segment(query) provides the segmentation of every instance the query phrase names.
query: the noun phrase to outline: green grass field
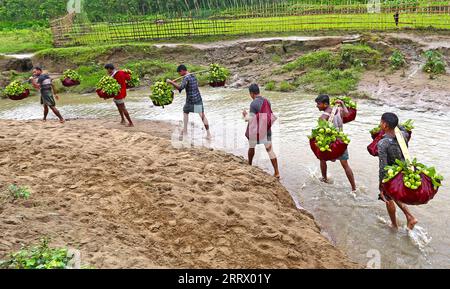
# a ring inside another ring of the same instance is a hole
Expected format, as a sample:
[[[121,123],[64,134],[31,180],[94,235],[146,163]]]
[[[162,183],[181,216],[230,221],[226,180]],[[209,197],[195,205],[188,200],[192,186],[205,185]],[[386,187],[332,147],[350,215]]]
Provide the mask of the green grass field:
[[[128,42],[155,39],[163,39],[216,35],[238,35],[277,32],[296,32],[328,30],[360,30],[364,31],[373,30],[385,30],[396,29],[393,14],[331,14],[327,15],[313,15],[255,18],[228,19],[224,20],[196,19],[192,21],[186,20],[173,20],[160,25],[151,21],[119,24],[96,23],[88,27],[77,27],[65,36],[71,39],[67,44],[73,46],[103,43],[110,44],[116,42]],[[450,29],[450,14],[401,14],[399,28],[421,29],[425,28],[444,29]]]
[[[41,30],[23,29],[0,31],[0,53],[8,54],[9,53],[18,53],[33,52],[52,47],[52,40],[51,33],[49,29],[42,28]]]

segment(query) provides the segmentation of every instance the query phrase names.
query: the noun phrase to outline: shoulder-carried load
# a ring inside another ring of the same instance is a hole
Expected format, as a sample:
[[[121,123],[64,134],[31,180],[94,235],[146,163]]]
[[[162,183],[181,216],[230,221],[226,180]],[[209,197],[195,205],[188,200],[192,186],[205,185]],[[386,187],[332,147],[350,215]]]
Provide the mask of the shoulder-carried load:
[[[163,81],[158,81],[153,85],[151,86],[151,90],[152,94],[151,94],[150,98],[155,106],[159,106],[163,107],[172,104],[174,99],[174,93],[171,86],[167,83]]]
[[[331,99],[330,103],[333,108],[336,104],[336,101],[339,100],[343,101],[349,112],[349,114],[343,117],[343,121],[344,123],[348,123],[353,121],[356,119],[357,113],[357,106],[356,102],[351,99],[350,97],[344,96],[338,96],[340,97],[335,97]]]
[[[81,83],[81,77],[75,70],[67,69],[69,70],[65,70],[63,76],[61,77],[61,81],[64,87],[70,87],[78,85]]]
[[[18,81],[13,81],[5,88],[4,93],[9,99],[14,100],[21,100],[27,98],[30,94],[30,90],[28,86]]]
[[[368,145],[367,149],[370,155],[377,157],[378,155],[378,145],[379,141],[383,138],[385,133],[382,131],[380,126],[377,126],[377,127],[371,130],[370,133],[373,140],[371,144]],[[415,122],[411,119],[400,125],[408,134],[408,143],[411,139],[412,133],[412,131],[414,128],[413,123]]]
[[[117,80],[110,76],[105,76],[100,79],[96,86],[96,91],[99,97],[106,99],[111,98],[117,97],[119,95],[121,88],[120,84],[117,81]]]
[[[316,128],[312,130],[311,136],[309,136],[310,142],[310,146],[312,150],[318,159],[326,161],[335,160],[342,156],[347,149],[350,140],[347,135],[343,132],[336,129],[332,124],[325,120],[320,119]]]

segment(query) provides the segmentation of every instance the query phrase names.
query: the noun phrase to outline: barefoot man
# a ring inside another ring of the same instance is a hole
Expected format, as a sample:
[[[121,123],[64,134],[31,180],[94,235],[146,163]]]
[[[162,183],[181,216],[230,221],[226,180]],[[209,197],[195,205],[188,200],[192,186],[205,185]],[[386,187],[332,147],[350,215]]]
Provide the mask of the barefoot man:
[[[398,228],[396,217],[396,204],[402,210],[406,217],[407,221],[407,226],[411,231],[418,222],[416,219],[410,212],[406,205],[398,201],[393,199],[389,196],[389,192],[384,192],[382,185],[382,182],[385,177],[385,167],[395,164],[396,159],[404,161],[404,157],[395,135],[395,129],[399,123],[398,117],[392,113],[386,113],[382,115],[380,127],[385,133],[384,137],[378,142],[379,160],[379,184],[380,194],[379,199],[386,203],[387,210],[394,228]],[[408,137],[408,133],[405,131],[401,131],[407,143]]]
[[[180,93],[184,90],[186,90],[186,102],[183,109],[184,115],[184,123],[183,136],[187,135],[189,116],[190,113],[198,113],[204,124],[207,134],[207,138],[211,140],[211,135],[208,120],[205,115],[203,102],[202,97],[199,90],[198,83],[197,79],[194,74],[189,73],[187,68],[185,65],[181,65],[176,69],[180,76],[184,77],[180,86],[175,81],[167,80],[167,82],[175,87]]]
[[[256,145],[260,144],[264,144],[274,169],[274,176],[279,179],[280,178],[280,174],[278,166],[277,157],[273,151],[272,140],[272,133],[271,128],[268,123],[268,118],[271,117],[270,126],[275,119],[273,115],[270,102],[260,94],[260,87],[256,84],[252,84],[249,88],[250,96],[253,100],[250,105],[250,115],[245,109],[243,112],[244,119],[249,122],[248,129],[246,135],[249,140],[249,147],[248,154],[249,164],[252,165],[255,152]],[[257,126],[256,131],[251,127],[255,125]]]
[[[49,107],[54,114],[58,117],[60,122],[64,123],[65,121],[56,107],[55,97],[58,101],[60,97],[56,94],[56,90],[52,81],[52,80],[48,74],[44,74],[41,67],[35,67],[33,70],[33,75],[30,80],[32,84],[35,89],[40,91],[41,95],[40,101],[44,108],[44,114],[43,121],[46,121],[49,111]]]
[[[330,117],[333,110],[330,106],[330,99],[328,95],[319,95],[316,99],[317,108],[322,112],[321,119],[328,120]],[[348,163],[349,157],[348,149],[344,154],[338,159],[340,162],[352,187],[352,191],[356,191],[356,185],[353,172]],[[348,110],[343,101],[339,100],[335,102],[340,105],[334,117],[333,124],[338,130],[343,131],[343,117],[349,114]],[[327,170],[327,162],[322,160],[320,162],[322,177],[321,181],[328,183]]]
[[[128,122],[127,127],[133,127],[134,125],[131,119],[128,111],[125,105],[125,99],[127,95],[127,80],[130,80],[130,75],[120,70],[116,70],[113,64],[106,64],[104,68],[106,69],[108,74],[117,80],[117,82],[121,85],[121,89],[118,95],[114,98],[114,102],[117,107],[121,117],[121,124],[126,126],[126,119]]]

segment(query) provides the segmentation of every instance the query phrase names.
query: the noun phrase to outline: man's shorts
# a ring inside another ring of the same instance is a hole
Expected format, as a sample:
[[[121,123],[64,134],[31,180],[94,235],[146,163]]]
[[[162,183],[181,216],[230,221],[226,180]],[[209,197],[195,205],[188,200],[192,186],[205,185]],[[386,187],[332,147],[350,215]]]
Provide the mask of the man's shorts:
[[[257,145],[262,145],[262,144],[266,146],[267,148],[267,146],[272,144],[272,141],[271,136],[267,136],[267,138],[258,141],[254,140],[249,140],[249,148],[253,149],[256,148]]]
[[[204,106],[202,101],[199,102],[194,104],[188,103],[187,102],[184,106],[183,111],[185,114],[194,113],[204,113]]]
[[[46,105],[52,107],[56,106],[56,103],[53,95],[51,91],[50,90],[48,91],[41,91],[41,100],[40,100],[42,105]]]
[[[340,161],[348,161],[349,159],[349,155],[348,148],[340,158],[337,159]]]
[[[123,104],[125,104],[125,99],[114,99],[114,103],[118,105]]]

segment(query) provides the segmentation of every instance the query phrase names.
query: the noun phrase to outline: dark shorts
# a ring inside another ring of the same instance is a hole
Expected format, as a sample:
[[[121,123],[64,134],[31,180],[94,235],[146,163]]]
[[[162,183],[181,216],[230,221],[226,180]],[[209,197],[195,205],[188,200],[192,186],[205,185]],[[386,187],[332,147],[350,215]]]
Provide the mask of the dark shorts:
[[[184,105],[183,112],[187,114],[192,113],[204,113],[204,107],[203,102],[199,102],[194,104],[188,103],[187,103]]]
[[[384,196],[387,201],[392,201],[393,199],[386,193],[384,193]],[[378,200],[382,201],[384,202],[381,196],[381,194],[378,195]]]
[[[56,106],[55,100],[53,95],[51,91],[41,91],[41,100],[40,100],[42,105],[46,105],[52,107]]]

